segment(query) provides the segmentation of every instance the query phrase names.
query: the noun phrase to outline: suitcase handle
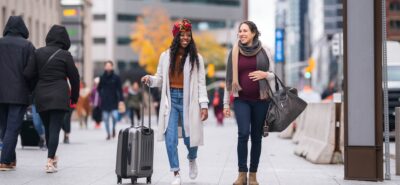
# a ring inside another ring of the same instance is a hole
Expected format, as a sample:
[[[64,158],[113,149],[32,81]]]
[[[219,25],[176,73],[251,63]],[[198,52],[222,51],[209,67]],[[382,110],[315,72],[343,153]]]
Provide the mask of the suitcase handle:
[[[151,128],[151,104],[150,106],[151,102],[151,90],[150,86],[144,83],[143,84],[143,85],[148,87],[148,97],[149,95],[148,102],[148,107],[149,115],[148,113],[149,117],[148,128]],[[144,127],[144,113],[145,109],[144,106],[145,102],[144,98],[143,101],[141,108],[142,107],[141,113],[142,117],[141,115],[142,120],[141,121],[141,126],[143,130]]]

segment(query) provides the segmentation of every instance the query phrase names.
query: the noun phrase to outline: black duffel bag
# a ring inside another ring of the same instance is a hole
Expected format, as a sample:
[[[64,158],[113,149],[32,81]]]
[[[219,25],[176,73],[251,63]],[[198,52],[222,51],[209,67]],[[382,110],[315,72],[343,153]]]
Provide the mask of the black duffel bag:
[[[286,129],[305,109],[308,104],[303,100],[297,96],[297,89],[290,87],[286,87],[280,79],[275,75],[275,86],[276,92],[273,92],[269,83],[267,83],[269,91],[270,98],[271,100],[266,117],[263,129],[263,136],[267,137],[269,132],[280,132]]]

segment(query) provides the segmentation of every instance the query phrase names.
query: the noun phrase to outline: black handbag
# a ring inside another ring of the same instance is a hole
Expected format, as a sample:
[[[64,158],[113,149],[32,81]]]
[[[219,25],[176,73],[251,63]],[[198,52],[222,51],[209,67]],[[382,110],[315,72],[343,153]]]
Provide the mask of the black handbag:
[[[308,104],[303,100],[297,96],[297,89],[290,87],[286,87],[280,79],[275,75],[275,85],[276,92],[273,93],[269,82],[267,82],[268,87],[271,101],[269,106],[264,125],[263,130],[263,136],[267,137],[269,132],[280,132],[286,129],[305,109]]]

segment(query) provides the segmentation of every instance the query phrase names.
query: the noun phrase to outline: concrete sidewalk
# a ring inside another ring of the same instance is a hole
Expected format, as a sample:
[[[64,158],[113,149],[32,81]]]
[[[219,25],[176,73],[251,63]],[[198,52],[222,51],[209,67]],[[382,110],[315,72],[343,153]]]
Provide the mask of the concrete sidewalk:
[[[115,165],[117,140],[105,141],[105,131],[91,128],[87,130],[80,130],[75,122],[71,137],[71,145],[60,144],[58,152],[60,159],[59,172],[55,174],[44,174],[44,168],[47,152],[32,148],[23,150],[18,144],[18,165],[16,171],[0,173],[0,185],[20,185],[24,184],[31,185],[111,185],[116,184]],[[400,177],[393,176],[391,181],[379,182],[367,182],[347,181],[343,180],[343,165],[314,165],[293,154],[294,145],[291,141],[278,138],[276,134],[272,134],[263,141],[263,150],[259,169],[258,178],[261,185],[336,185],[340,184],[347,185],[353,184],[358,185],[381,184],[400,184]],[[183,184],[214,185],[231,185],[237,174],[237,159],[236,154],[237,130],[233,119],[228,119],[223,127],[216,125],[215,118],[211,117],[205,125],[205,145],[198,150],[199,177],[194,181],[188,179],[188,162],[186,158],[187,151],[181,140],[179,147]],[[172,179],[172,174],[169,169],[165,146],[164,142],[155,142],[154,171],[152,184],[163,185],[168,185]],[[118,128],[127,128],[129,124],[119,124]],[[144,184],[146,179],[138,179],[139,183]],[[125,179],[123,184],[128,184],[131,180]]]

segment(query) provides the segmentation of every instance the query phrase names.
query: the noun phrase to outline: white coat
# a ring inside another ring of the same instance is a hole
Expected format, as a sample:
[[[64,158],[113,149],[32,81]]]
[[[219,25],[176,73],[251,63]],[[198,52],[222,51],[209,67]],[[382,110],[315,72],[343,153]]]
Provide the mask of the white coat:
[[[205,75],[204,62],[202,57],[199,53],[198,57],[199,59],[199,68],[197,69],[196,64],[191,72],[191,65],[189,61],[189,56],[187,56],[184,68],[184,95],[183,110],[184,108],[183,117],[183,124],[186,136],[190,138],[190,147],[200,146],[204,144],[203,129],[203,125],[201,119],[201,108],[208,108],[208,99],[205,81]],[[161,54],[158,65],[157,71],[155,75],[150,77],[150,87],[161,87],[161,94],[158,129],[158,141],[165,141],[165,133],[168,127],[169,118],[171,109],[170,86],[169,76],[170,54],[169,49]]]

